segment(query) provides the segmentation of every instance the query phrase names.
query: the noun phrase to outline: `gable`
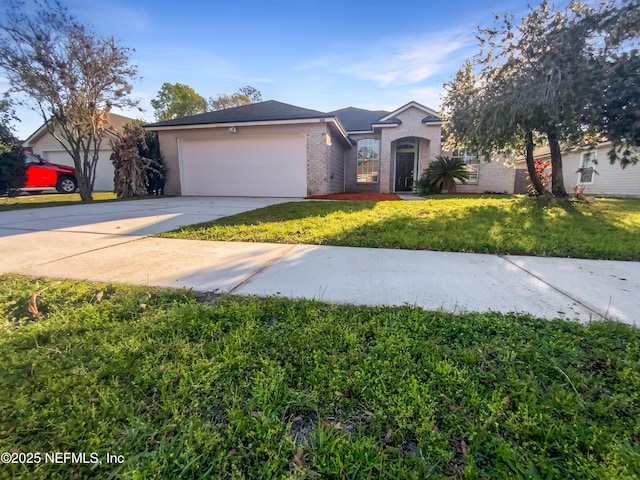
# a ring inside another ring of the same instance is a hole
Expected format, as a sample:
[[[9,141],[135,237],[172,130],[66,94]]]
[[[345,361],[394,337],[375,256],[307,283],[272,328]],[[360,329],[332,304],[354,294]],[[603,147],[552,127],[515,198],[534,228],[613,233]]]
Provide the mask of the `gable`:
[[[381,121],[385,121],[390,120],[395,117],[399,117],[402,113],[408,110],[413,109],[417,110],[423,113],[423,118],[421,121],[425,123],[436,121],[441,121],[441,118],[436,111],[418,103],[419,102],[412,101],[397,109],[381,119]]]
[[[27,147],[42,143],[48,144],[52,141],[59,146],[59,144],[47,129],[47,124],[45,123],[40,127],[23,142],[23,146]],[[106,133],[109,134],[118,130],[122,129],[123,126],[134,121],[133,119],[111,112],[109,115],[109,123],[106,128]]]
[[[423,109],[412,106],[405,109],[395,115],[395,117],[403,123],[401,124],[421,125],[427,123],[439,123],[441,120],[437,116],[438,120],[434,122],[425,122],[424,120],[426,115]]]

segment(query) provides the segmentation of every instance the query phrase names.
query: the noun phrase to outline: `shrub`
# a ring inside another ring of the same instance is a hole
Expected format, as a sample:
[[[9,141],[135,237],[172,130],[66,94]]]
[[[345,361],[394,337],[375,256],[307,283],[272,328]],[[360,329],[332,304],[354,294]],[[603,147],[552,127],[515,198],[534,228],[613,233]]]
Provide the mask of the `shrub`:
[[[157,132],[146,132],[143,141],[138,141],[138,151],[140,156],[148,160],[147,167],[145,172],[146,176],[145,182],[148,195],[163,195],[166,178],[166,165],[163,157],[160,151],[160,146]]]
[[[534,165],[535,169],[544,189],[546,190],[550,190],[551,182],[551,162],[548,160],[534,159]],[[530,177],[529,171],[526,169],[527,189],[530,196],[536,196],[536,191],[532,184]]]
[[[19,188],[24,186],[26,179],[26,168],[23,150],[19,142],[4,125],[0,125],[0,195],[8,194],[10,196],[14,196]]]
[[[462,159],[443,156],[438,156],[435,161],[430,163],[424,174],[429,182],[441,190],[445,190],[449,193],[456,193],[456,179],[464,183],[469,179],[469,174],[466,163]]]
[[[441,193],[442,189],[436,186],[431,180],[430,174],[428,169],[425,169],[422,173],[419,179],[416,183],[416,188],[419,195],[424,196],[430,195],[437,194]]]

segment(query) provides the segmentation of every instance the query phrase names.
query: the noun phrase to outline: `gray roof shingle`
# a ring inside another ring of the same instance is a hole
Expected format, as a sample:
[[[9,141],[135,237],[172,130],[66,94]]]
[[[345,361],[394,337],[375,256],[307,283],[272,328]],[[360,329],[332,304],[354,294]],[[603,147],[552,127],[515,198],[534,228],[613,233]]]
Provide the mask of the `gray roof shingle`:
[[[333,118],[335,115],[291,105],[273,100],[267,101],[221,110],[164,121],[145,125],[146,128],[170,126],[178,126],[197,125],[221,123],[234,123],[268,121],[289,120],[323,118]]]
[[[442,120],[442,118],[438,116],[429,114],[431,115],[428,115],[422,119],[422,123],[428,123],[437,122],[441,122]]]
[[[397,124],[401,122],[395,118],[384,122],[380,122],[380,119],[388,115],[391,112],[383,111],[373,111],[352,107],[348,107],[343,109],[333,111],[329,113],[338,117],[340,123],[344,126],[347,131],[370,131],[373,123],[382,123]]]

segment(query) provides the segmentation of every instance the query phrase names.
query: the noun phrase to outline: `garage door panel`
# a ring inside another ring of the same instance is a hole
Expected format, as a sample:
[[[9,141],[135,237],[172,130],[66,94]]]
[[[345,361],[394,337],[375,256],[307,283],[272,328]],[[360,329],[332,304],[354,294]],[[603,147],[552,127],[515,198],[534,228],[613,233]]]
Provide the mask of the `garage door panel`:
[[[114,188],[114,168],[110,159],[111,151],[100,151],[98,161],[96,165],[96,177],[94,185],[94,191],[106,191],[113,192]],[[53,163],[70,166],[74,167],[74,162],[70,155],[65,151],[46,151],[42,153],[43,158]]]
[[[306,142],[303,134],[271,137],[248,137],[233,139],[198,141],[185,141],[180,143],[180,170],[182,195],[252,196],[285,196],[298,197],[306,195]]]

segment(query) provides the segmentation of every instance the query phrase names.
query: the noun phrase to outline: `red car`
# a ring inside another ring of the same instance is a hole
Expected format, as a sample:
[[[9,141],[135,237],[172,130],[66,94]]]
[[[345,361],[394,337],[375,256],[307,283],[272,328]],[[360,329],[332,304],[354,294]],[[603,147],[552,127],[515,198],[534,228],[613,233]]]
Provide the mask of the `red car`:
[[[22,190],[29,191],[33,193],[54,187],[60,193],[72,193],[76,191],[77,185],[75,169],[73,167],[51,163],[37,156],[30,153],[25,153],[25,163],[27,166],[27,179],[25,185]]]

